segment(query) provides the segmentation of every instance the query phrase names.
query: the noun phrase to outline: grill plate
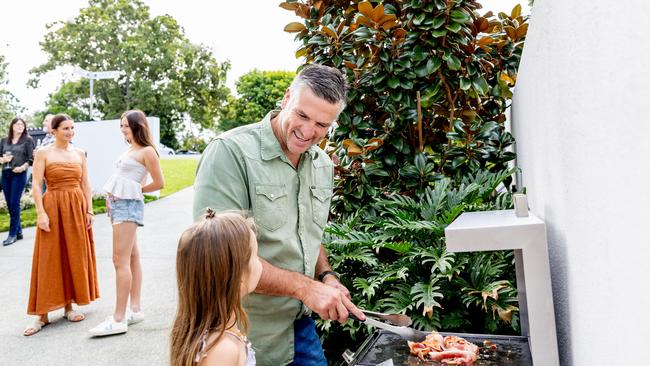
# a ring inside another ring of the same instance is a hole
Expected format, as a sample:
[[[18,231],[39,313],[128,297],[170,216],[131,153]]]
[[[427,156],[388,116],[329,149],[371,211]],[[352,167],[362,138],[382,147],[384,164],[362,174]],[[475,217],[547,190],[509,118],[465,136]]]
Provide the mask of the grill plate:
[[[464,338],[480,347],[479,359],[472,366],[533,366],[527,337],[478,334],[446,333],[442,332],[443,336],[454,335]],[[417,357],[411,355],[406,341],[396,334],[383,330],[378,330],[361,345],[350,365],[365,366],[373,366],[392,359],[394,365],[414,366],[418,365],[437,366],[442,364],[436,361],[422,361]],[[495,352],[482,345],[484,340],[489,340],[498,347]]]

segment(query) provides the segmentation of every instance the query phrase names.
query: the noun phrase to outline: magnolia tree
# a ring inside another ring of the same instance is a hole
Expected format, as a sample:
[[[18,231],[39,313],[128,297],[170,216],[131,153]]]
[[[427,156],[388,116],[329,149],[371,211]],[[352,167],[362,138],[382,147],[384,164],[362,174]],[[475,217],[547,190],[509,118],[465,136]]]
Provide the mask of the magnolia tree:
[[[518,313],[512,253],[454,254],[446,252],[444,245],[444,228],[463,211],[508,208],[511,204],[508,192],[496,194],[496,187],[509,184],[512,173],[507,164],[515,157],[510,148],[514,141],[504,125],[528,24],[518,5],[509,13],[480,12],[481,4],[472,0],[397,0],[375,1],[324,0],[320,1],[286,1],[279,5],[300,17],[285,27],[285,31],[294,33],[301,45],[295,54],[308,62],[338,67],[347,77],[351,88],[347,107],[340,116],[339,125],[328,144],[336,156],[336,181],[332,221],[325,238],[333,265],[353,294],[353,300],[364,307],[410,314],[418,328],[481,332],[517,333]],[[328,351],[338,353],[337,344],[347,346],[365,330],[354,324],[340,326],[321,322],[326,334]]]

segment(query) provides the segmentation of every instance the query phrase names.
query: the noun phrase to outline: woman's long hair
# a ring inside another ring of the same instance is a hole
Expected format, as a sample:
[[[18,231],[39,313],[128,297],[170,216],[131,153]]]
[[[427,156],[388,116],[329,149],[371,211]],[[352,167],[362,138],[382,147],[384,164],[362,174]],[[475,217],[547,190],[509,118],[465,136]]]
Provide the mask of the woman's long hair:
[[[248,318],[242,306],[240,290],[247,273],[252,250],[250,245],[252,224],[240,214],[232,213],[216,214],[209,208],[205,219],[186,230],[182,235],[179,242],[176,261],[178,296],[178,305],[175,319],[171,333],[171,366],[192,366],[195,362],[195,358],[200,349],[201,339],[206,334],[217,334],[216,340],[205,346],[205,353],[220,340],[225,330],[238,323],[244,333],[248,328]]]
[[[14,136],[13,127],[16,123],[21,122],[22,122],[25,128],[23,132],[19,138],[17,144],[21,144],[27,137],[28,134],[27,129],[27,125],[25,121],[21,118],[19,117],[15,117],[11,122],[9,126],[8,136],[8,144],[13,144],[13,140]]]
[[[153,142],[145,113],[140,110],[130,110],[125,112],[121,115],[120,120],[125,118],[130,128],[132,133],[132,137],[133,141],[127,141],[130,143],[134,142],[139,145],[143,147],[149,146],[153,147],[157,154],[158,154],[156,147]]]

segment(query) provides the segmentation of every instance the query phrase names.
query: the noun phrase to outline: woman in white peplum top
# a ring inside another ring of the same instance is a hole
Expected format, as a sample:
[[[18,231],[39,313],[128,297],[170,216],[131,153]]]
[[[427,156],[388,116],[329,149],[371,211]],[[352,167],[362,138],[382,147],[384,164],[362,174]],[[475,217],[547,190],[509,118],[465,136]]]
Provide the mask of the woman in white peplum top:
[[[136,238],[136,227],[144,225],[144,193],[156,191],[163,187],[164,181],[157,152],[153,144],[145,113],[139,110],[126,111],[121,117],[120,129],[130,147],[117,159],[114,173],[104,187],[107,194],[107,205],[113,229],[113,260],[116,273],[116,303],[114,313],[101,323],[89,331],[94,337],[128,332],[128,326],[144,320],[140,302],[141,298],[142,272]],[[151,183],[145,184],[147,174],[151,175]]]

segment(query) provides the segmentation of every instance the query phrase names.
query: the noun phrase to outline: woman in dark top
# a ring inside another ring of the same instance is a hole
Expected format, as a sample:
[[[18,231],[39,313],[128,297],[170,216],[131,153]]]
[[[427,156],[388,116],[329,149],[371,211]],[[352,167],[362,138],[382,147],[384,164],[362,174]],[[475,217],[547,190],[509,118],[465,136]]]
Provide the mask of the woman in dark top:
[[[3,242],[4,246],[10,245],[23,238],[20,220],[20,201],[25,188],[27,175],[26,171],[33,161],[34,140],[27,134],[27,126],[25,122],[22,118],[14,118],[11,122],[9,128],[8,136],[0,141],[0,163],[2,163],[2,188],[10,215],[10,225],[9,236]]]

